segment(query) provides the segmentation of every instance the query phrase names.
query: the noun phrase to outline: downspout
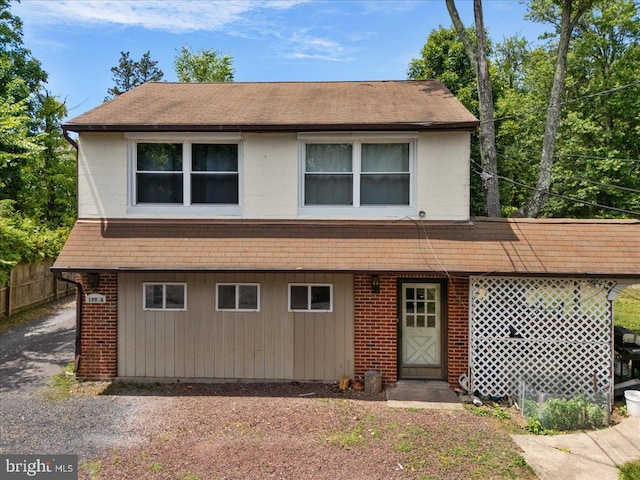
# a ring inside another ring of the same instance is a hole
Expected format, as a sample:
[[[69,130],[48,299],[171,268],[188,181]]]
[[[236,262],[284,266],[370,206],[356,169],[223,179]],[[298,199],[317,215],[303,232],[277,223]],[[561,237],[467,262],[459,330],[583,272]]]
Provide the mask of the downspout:
[[[74,368],[74,372],[77,374],[79,368],[81,356],[81,344],[82,322],[83,289],[82,284],[79,282],[62,277],[62,272],[56,271],[55,274],[56,279],[75,285],[77,290],[76,307],[76,332],[75,345]]]
[[[61,272],[56,272],[55,275],[57,279],[70,283],[76,286],[77,291],[76,308],[76,332],[75,345],[74,368],[76,375],[79,370],[81,355],[82,354],[81,341],[82,324],[83,288],[81,283],[63,277]],[[76,172],[78,172],[79,146],[77,141],[74,140],[69,134],[69,132],[66,128],[62,127],[63,136],[74,148],[76,152]],[[78,180],[76,174],[76,201],[78,201],[77,195],[78,187]],[[78,204],[76,206],[78,209]]]
[[[78,143],[70,136],[68,131],[67,129],[63,127],[62,130],[63,136],[76,150],[76,154],[78,151]]]

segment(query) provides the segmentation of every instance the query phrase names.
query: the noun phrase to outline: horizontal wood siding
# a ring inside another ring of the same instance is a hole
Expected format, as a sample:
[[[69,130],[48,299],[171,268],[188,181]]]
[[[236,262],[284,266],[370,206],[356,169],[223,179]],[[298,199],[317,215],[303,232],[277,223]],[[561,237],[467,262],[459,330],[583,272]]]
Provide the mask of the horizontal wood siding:
[[[353,320],[354,316],[353,279],[352,275],[310,274],[168,274],[134,273],[118,275],[118,376],[125,377],[282,380],[305,380],[336,381],[344,374],[353,375],[354,367]],[[288,311],[288,283],[329,283],[333,285],[334,308],[332,313],[301,313]],[[187,312],[143,311],[143,282],[187,282]],[[260,312],[215,311],[215,288],[216,283],[260,283]]]

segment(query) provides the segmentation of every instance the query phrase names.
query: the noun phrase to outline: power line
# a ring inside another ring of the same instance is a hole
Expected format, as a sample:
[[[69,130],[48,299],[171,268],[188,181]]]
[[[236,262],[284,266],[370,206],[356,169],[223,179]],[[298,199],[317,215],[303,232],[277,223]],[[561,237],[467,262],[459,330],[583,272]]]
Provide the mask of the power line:
[[[581,204],[618,212],[640,217],[640,212],[622,209],[575,198],[564,195],[558,194],[548,191],[544,192],[550,196],[570,201]],[[538,191],[539,189],[537,188],[500,175],[495,175],[499,179],[531,190]],[[485,171],[476,162],[472,161],[473,164],[481,168],[481,172],[476,171],[475,173],[479,175],[494,175]]]
[[[575,154],[564,154],[564,153],[557,156],[574,157],[587,159],[600,160],[607,160],[625,162],[640,162],[640,159],[618,158],[605,157],[591,156]]]
[[[601,96],[616,92],[628,88],[638,85],[640,85],[640,80],[628,84],[606,90],[564,101],[551,105],[547,105],[543,107],[538,107],[522,111],[496,118],[494,118],[494,122],[519,116],[537,112],[548,109],[552,106],[561,106],[578,102],[585,99]]]
[[[609,157],[605,157],[586,155],[577,154],[559,153],[555,152],[553,157],[570,157],[581,158],[591,160],[603,160],[623,162],[640,162],[640,159],[622,158]],[[529,152],[539,154],[539,152],[534,150],[517,147],[521,152]]]
[[[622,186],[598,182],[574,175],[568,175],[572,178],[596,185],[601,186],[617,189],[634,193],[640,193],[640,190]],[[496,151],[496,154],[502,157],[506,160],[510,162],[514,162],[524,166],[531,166],[524,162],[508,156],[503,152]]]

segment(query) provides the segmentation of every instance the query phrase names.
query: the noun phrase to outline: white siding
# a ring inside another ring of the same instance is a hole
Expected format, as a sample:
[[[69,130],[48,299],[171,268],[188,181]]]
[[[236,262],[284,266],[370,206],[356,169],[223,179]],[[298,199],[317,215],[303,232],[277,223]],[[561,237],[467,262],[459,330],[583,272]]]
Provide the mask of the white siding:
[[[293,218],[297,215],[298,199],[297,201],[298,183],[297,139],[295,134],[280,135],[276,134],[247,134],[244,138],[244,218]]]
[[[352,275],[310,274],[170,274],[133,273],[118,275],[118,377],[135,377],[178,379],[225,379],[337,381],[343,374],[354,376],[354,308]],[[288,283],[333,283],[334,309],[331,313],[296,313],[288,311]],[[187,282],[187,312],[142,311],[142,284],[149,281],[158,282]],[[259,312],[215,311],[215,284],[230,283],[260,283],[261,307]]]
[[[127,216],[127,144],[123,134],[115,133],[82,133],[79,138],[78,171],[78,205],[80,218],[122,218]]]
[[[255,219],[294,219],[298,214],[300,183],[297,134],[244,134],[242,142],[242,185],[241,192],[242,218]],[[434,132],[420,134],[417,144],[416,187],[416,204],[411,215],[417,218],[420,211],[426,212],[424,218],[430,220],[465,220],[469,218],[469,132]],[[81,133],[79,140],[79,217],[84,218],[112,218],[141,217],[149,215],[127,213],[128,197],[128,141],[123,134],[103,133]],[[159,212],[157,216],[180,218],[179,214],[163,215]],[[357,217],[362,218],[390,218],[383,213],[375,217]],[[185,215],[191,215],[195,212],[186,208]]]
[[[421,134],[418,147],[417,178],[417,210],[425,212],[427,220],[468,220],[470,213],[469,209],[470,197],[470,172],[469,168],[470,150],[470,132],[436,132],[438,133]]]

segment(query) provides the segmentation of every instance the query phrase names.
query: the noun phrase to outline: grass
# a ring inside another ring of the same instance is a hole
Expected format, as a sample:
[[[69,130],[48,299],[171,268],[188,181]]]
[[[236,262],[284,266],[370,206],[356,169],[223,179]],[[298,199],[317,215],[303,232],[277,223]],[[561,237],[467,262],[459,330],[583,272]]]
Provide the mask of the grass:
[[[70,363],[65,366],[61,372],[53,376],[48,385],[45,395],[48,400],[53,401],[59,401],[68,400],[72,395],[72,386],[75,382],[75,377],[73,372],[74,368],[74,363]]]
[[[628,462],[619,467],[620,472],[619,477],[620,480],[636,480],[640,479],[640,460],[635,460],[637,461]]]
[[[622,326],[631,330],[640,335],[640,289],[627,288],[620,293],[614,303],[614,321],[615,325]]]
[[[89,476],[90,480],[94,480],[98,479],[101,471],[102,463],[99,459],[95,461],[91,461],[85,462],[80,465],[80,470],[86,471]]]

